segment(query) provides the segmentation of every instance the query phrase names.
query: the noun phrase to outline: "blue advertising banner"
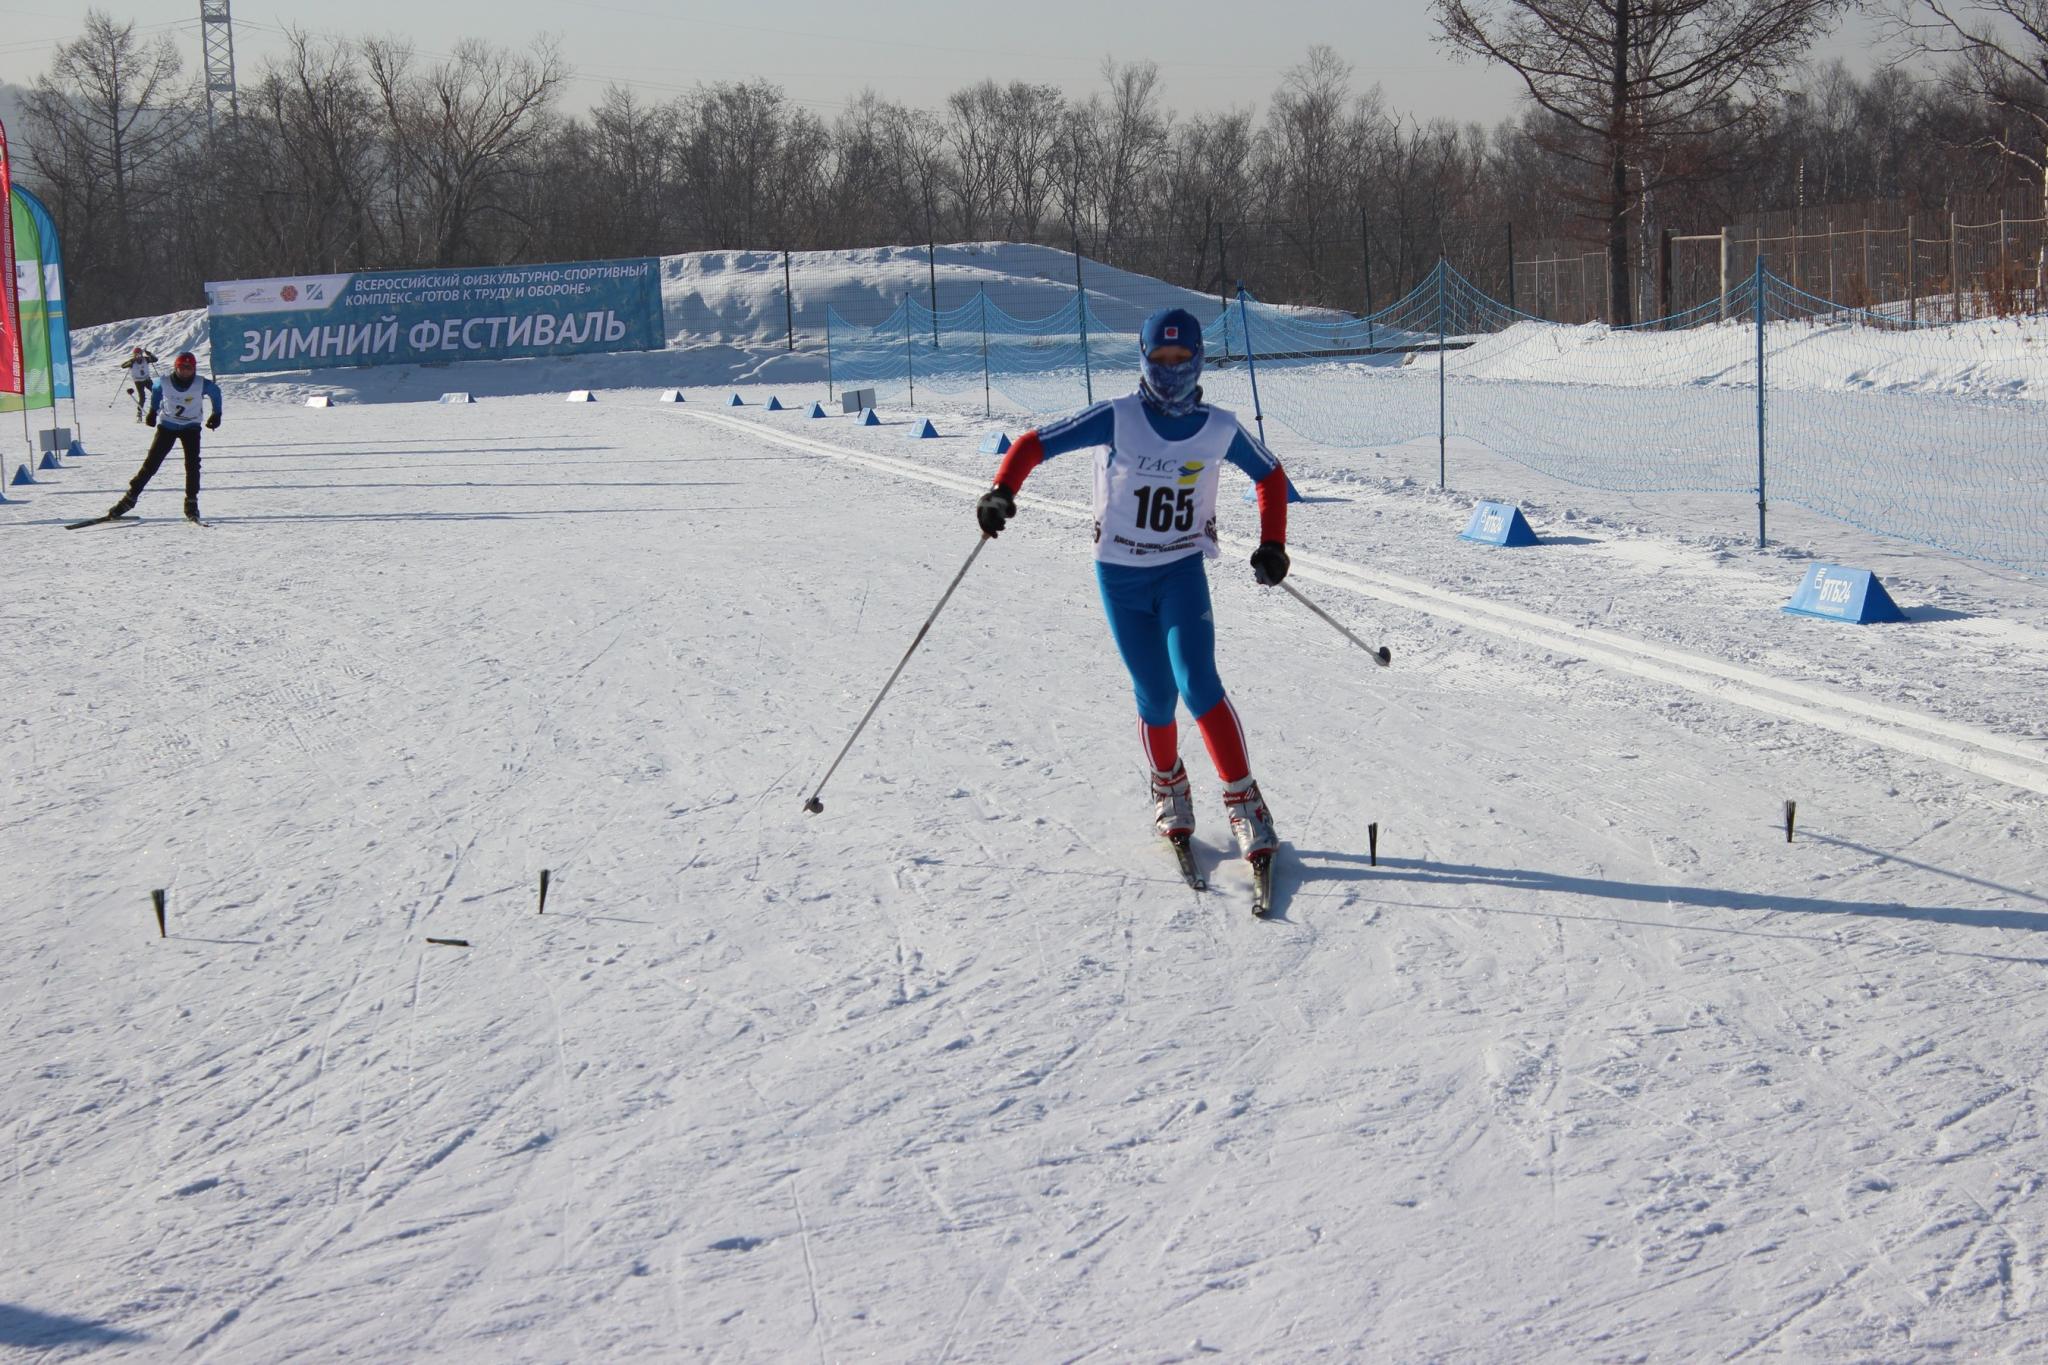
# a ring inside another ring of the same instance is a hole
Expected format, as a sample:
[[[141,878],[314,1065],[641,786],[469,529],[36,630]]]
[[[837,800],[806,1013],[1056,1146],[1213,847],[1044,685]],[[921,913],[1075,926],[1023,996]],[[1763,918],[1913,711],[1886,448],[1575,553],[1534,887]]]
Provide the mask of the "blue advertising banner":
[[[665,344],[658,261],[647,259],[523,266],[371,272],[207,284],[213,373],[234,374],[341,366],[412,364],[658,349]]]

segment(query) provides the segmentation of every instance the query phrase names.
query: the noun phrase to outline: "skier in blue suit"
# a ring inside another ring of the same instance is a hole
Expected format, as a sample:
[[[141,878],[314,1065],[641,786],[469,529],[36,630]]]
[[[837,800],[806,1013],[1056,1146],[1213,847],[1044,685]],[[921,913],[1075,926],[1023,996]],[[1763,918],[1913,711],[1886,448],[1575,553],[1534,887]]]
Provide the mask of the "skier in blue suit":
[[[990,490],[976,504],[983,533],[995,537],[1016,512],[1015,497],[1033,468],[1056,455],[1091,447],[1095,449],[1095,555],[1098,584],[1113,639],[1131,676],[1159,834],[1172,838],[1192,833],[1194,817],[1186,770],[1178,757],[1176,702],[1186,703],[1223,782],[1226,811],[1241,855],[1255,861],[1270,856],[1279,840],[1252,772],[1242,726],[1215,668],[1213,619],[1204,559],[1218,556],[1215,508],[1220,467],[1232,463],[1256,482],[1262,539],[1250,561],[1258,583],[1273,586],[1286,576],[1287,477],[1279,462],[1229,411],[1204,404],[1199,383],[1204,349],[1200,322],[1186,310],[1168,309],[1148,317],[1141,332],[1142,377],[1138,390],[1024,434],[1009,451]]]

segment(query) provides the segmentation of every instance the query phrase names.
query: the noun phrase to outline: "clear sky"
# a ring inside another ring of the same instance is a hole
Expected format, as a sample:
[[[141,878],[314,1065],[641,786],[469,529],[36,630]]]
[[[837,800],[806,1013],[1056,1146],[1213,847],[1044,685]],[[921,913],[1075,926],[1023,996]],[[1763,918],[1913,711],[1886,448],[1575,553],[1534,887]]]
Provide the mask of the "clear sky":
[[[246,80],[288,25],[352,36],[407,35],[425,54],[444,50],[467,34],[519,47],[541,32],[557,35],[579,76],[566,104],[581,109],[610,82],[630,83],[652,98],[663,99],[701,81],[757,76],[772,79],[827,119],[863,86],[915,105],[935,108],[952,89],[986,77],[1047,82],[1079,95],[1094,87],[1103,56],[1157,61],[1168,106],[1182,113],[1258,104],[1313,42],[1328,42],[1354,65],[1358,86],[1382,85],[1392,109],[1424,119],[1441,116],[1492,124],[1512,111],[1520,85],[1500,69],[1453,59],[1437,42],[1424,0],[1235,0],[1184,0],[1177,4],[1106,4],[1099,0],[1027,0],[998,5],[939,0],[771,0],[767,3],[664,3],[660,0],[494,0],[489,4],[378,0],[233,0],[238,69]],[[0,80],[24,85],[46,67],[53,45],[78,33],[83,9],[63,0],[0,0]],[[194,72],[199,65],[198,0],[101,0],[100,7],[146,31],[173,33]],[[1865,68],[1868,30],[1853,26],[1827,46]]]

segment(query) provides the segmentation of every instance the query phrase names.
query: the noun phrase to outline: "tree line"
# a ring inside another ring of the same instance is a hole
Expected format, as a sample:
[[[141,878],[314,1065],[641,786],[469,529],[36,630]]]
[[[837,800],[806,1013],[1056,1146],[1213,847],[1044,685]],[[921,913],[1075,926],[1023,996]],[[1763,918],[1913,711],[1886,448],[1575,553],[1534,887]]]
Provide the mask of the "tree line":
[[[1528,96],[1516,115],[1493,126],[1404,115],[1329,46],[1313,46],[1259,106],[1183,115],[1166,107],[1153,63],[1106,61],[1085,97],[1033,82],[978,81],[923,110],[866,91],[827,119],[767,81],[712,82],[662,102],[614,85],[584,114],[562,109],[570,67],[545,39],[521,51],[476,39],[429,60],[401,40],[291,36],[213,117],[174,45],[94,10],[25,95],[17,173],[46,198],[64,234],[75,319],[82,324],[201,305],[205,280],[397,267],[522,263],[744,248],[801,250],[988,239],[1040,242],[1219,295],[1241,279],[1263,299],[1355,308],[1390,301],[1444,256],[1497,293],[1516,249],[1594,249],[1606,255],[1617,321],[1629,321],[1656,231],[1710,232],[1727,223],[1850,200],[1896,199],[1941,213],[1973,196],[2021,194],[2038,207],[2048,140],[2048,31],[2019,22],[2040,0],[1977,0],[1956,16],[1947,0],[1892,0],[1885,31],[1902,60],[1866,76],[1805,61],[1845,0],[1433,0],[1446,57],[1499,63],[1521,76]],[[2018,17],[2003,27],[1981,23],[1987,9]]]

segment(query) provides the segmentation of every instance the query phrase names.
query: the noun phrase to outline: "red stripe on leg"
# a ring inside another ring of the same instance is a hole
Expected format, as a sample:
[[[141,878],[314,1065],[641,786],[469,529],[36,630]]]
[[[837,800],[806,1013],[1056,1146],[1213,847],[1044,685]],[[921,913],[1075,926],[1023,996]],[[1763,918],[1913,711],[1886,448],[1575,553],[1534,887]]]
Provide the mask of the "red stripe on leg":
[[[1226,697],[1198,719],[1198,725],[1219,777],[1226,783],[1242,780],[1250,774],[1248,752],[1241,724],[1234,708]]]
[[[1139,725],[1141,739],[1150,768],[1155,772],[1171,773],[1178,762],[1177,743],[1177,723],[1171,722],[1163,726],[1148,725],[1140,718]]]

